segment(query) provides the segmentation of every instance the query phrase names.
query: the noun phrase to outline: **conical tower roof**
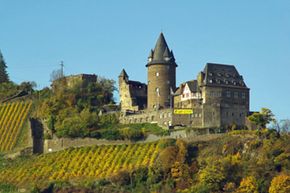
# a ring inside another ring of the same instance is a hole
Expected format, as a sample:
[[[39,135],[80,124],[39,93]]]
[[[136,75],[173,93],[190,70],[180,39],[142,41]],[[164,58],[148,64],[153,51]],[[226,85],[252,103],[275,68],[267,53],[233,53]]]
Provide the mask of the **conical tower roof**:
[[[154,54],[153,56],[154,60],[161,60],[163,59],[163,55],[167,47],[168,50],[168,46],[164,37],[163,33],[161,33],[156,43],[154,50]]]
[[[147,67],[148,65],[157,64],[175,64],[175,60],[168,46],[164,36],[161,32],[156,43],[154,50],[151,50],[148,59],[149,59],[148,62]]]

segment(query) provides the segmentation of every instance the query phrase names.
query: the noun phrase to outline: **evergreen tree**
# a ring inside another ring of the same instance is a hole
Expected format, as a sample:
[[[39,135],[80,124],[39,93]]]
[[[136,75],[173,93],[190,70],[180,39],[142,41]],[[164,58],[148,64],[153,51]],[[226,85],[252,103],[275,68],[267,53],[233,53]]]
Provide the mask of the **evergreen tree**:
[[[9,78],[8,74],[6,70],[7,67],[2,54],[0,50],[0,84],[2,83],[9,82]]]

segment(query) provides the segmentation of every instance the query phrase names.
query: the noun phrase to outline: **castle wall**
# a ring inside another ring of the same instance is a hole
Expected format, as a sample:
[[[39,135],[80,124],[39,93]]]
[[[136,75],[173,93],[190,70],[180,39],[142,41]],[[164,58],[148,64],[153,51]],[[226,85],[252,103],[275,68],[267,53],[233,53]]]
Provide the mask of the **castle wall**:
[[[202,88],[203,104],[203,116],[202,114],[203,120],[203,127],[220,127],[222,126],[221,121],[220,106],[222,94],[222,90],[221,88],[213,87],[204,87]]]
[[[245,125],[245,121],[249,111],[249,90],[247,89],[242,89],[224,88],[223,91],[223,96],[221,106],[221,114],[222,116],[221,121],[223,125],[229,125],[236,124],[239,126]]]
[[[152,111],[147,111],[139,112],[138,114],[134,114],[130,115],[131,114],[121,116],[120,118],[120,122],[124,124],[141,123],[156,123],[161,126],[163,127],[167,127],[171,125],[172,125],[172,110],[170,109],[162,109],[164,110]]]

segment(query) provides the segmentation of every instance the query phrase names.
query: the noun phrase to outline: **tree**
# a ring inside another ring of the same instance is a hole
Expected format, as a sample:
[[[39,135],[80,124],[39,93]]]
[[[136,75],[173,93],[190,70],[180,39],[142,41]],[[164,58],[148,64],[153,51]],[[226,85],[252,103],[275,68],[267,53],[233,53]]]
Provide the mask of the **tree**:
[[[52,73],[50,75],[50,81],[53,82],[64,77],[63,72],[61,69],[56,70],[52,71]]]
[[[20,89],[29,93],[33,93],[35,88],[37,87],[37,84],[33,81],[31,82],[22,82],[19,87],[20,87]]]
[[[224,171],[219,162],[217,162],[213,161],[210,165],[208,165],[203,169],[199,171],[199,179],[201,183],[207,185],[213,192],[216,191],[216,192],[220,190],[224,185],[226,178]]]
[[[248,177],[242,179],[242,180],[238,189],[237,193],[258,193],[258,187],[256,179],[252,176],[248,176]]]
[[[269,193],[283,193],[290,192],[290,176],[284,174],[280,174],[282,175],[277,176],[272,179],[271,184],[269,189]]]
[[[0,83],[5,83],[9,82],[9,78],[8,74],[6,70],[7,67],[2,54],[0,50]]]
[[[261,112],[256,112],[249,116],[248,119],[255,124],[260,128],[265,128],[267,124],[271,123],[271,122],[275,121],[274,115],[271,110],[266,108],[263,108],[259,111]]]
[[[279,132],[286,132],[284,133],[290,132],[290,119],[283,119],[285,120],[275,121],[273,123],[272,128],[277,130]]]

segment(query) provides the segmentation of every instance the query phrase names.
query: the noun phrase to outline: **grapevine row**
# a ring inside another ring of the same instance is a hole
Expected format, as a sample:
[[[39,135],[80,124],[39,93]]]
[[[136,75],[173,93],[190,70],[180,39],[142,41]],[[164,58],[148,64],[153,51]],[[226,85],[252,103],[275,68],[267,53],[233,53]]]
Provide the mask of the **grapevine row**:
[[[16,143],[19,136],[20,131],[24,124],[27,119],[30,109],[32,105],[32,102],[27,102],[21,101],[23,102],[15,102],[1,105],[0,108],[0,152],[7,151],[13,149]]]
[[[141,167],[150,167],[154,164],[159,152],[158,143],[154,142],[155,143],[140,144],[118,145],[99,146],[78,148],[73,148],[66,150],[39,156],[20,165],[13,166],[0,170],[0,181],[14,184],[18,186],[25,186],[28,182],[32,183],[43,184],[48,183],[53,181],[81,179],[96,179],[108,177],[116,174],[121,171],[132,171]]]

